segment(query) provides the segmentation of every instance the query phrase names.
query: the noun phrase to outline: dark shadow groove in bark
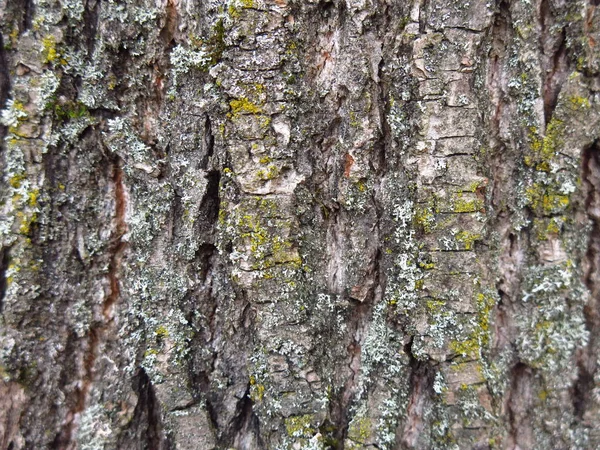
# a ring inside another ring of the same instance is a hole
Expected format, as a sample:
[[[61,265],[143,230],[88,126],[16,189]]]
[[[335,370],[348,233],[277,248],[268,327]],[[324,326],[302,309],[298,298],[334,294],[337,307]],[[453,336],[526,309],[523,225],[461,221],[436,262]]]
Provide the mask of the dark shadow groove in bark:
[[[404,350],[409,358],[409,370],[410,368],[409,383],[410,389],[405,421],[399,427],[396,433],[397,441],[400,442],[400,448],[404,450],[419,448],[419,441],[424,431],[428,426],[424,419],[424,411],[428,408],[432,401],[434,395],[433,386],[435,374],[435,370],[429,361],[422,361],[415,358],[412,352],[412,348],[414,337],[411,337],[410,343],[406,344]]]
[[[204,220],[213,226],[217,219],[220,206],[219,190],[221,173],[217,170],[211,171],[207,174],[207,188],[200,207],[201,211],[205,214]]]
[[[245,394],[240,400],[237,405],[237,412],[232,425],[232,429],[235,435],[231,443],[233,447],[242,450],[264,449],[265,446],[260,433],[260,422],[253,410],[253,402],[250,396],[250,384],[248,384]]]
[[[5,247],[0,250],[0,314],[3,312],[4,300],[6,294],[7,284],[6,272],[8,268],[10,256],[9,255],[10,247]]]
[[[171,48],[174,44],[175,34],[177,30],[178,20],[178,12],[174,0],[168,0],[165,9],[165,14],[164,25],[160,31],[160,37],[164,45],[167,49]]]
[[[204,135],[204,141],[205,151],[200,162],[199,167],[202,169],[206,169],[210,159],[213,155],[214,151],[214,136],[212,130],[212,125],[209,114],[205,114]]]
[[[0,110],[4,110],[10,91],[10,75],[8,65],[8,61],[2,35],[0,32]],[[0,124],[0,150],[3,150],[4,144],[4,138],[5,138],[7,129],[4,125]]]
[[[133,417],[126,431],[120,436],[117,447],[120,449],[151,450],[166,450],[172,448],[169,438],[165,436],[160,409],[160,404],[156,396],[154,388],[147,374],[143,368],[139,368],[137,373],[133,380],[134,386],[134,391],[137,393],[138,399],[134,410]]]
[[[566,80],[569,73],[569,60],[567,52],[566,33],[566,28],[563,27],[558,35],[554,30],[557,21],[554,16],[557,12],[552,10],[552,6],[550,0],[541,0],[539,8],[540,42],[540,52],[544,62],[543,67],[545,74],[542,85],[542,97],[544,108],[544,119],[546,127],[550,123],[553,113],[558,101],[559,94]]]
[[[98,26],[101,0],[86,0],[83,15],[83,24],[82,35],[85,41],[86,48],[88,53],[88,58],[92,59],[96,41],[96,37]]]
[[[6,17],[12,17],[18,24],[19,36],[32,28],[33,19],[35,10],[34,0],[8,0],[5,5]]]
[[[598,282],[600,274],[599,260],[600,256],[600,141],[596,141],[591,145],[585,148],[582,155],[582,179],[585,190],[585,210],[592,226],[588,240],[588,247],[585,257],[585,267],[584,282],[590,293],[590,298],[584,309],[586,328],[589,333],[589,339],[586,347],[579,350],[577,356],[577,363],[578,375],[573,386],[573,403],[575,416],[582,421],[593,399],[592,391],[595,387],[594,379],[597,371],[597,356],[600,333],[600,286]]]
[[[21,34],[28,30],[32,29],[33,20],[35,9],[35,5],[34,0],[24,0],[23,9],[23,19],[22,24],[23,28]]]
[[[110,292],[105,298],[101,306],[103,320],[92,323],[87,333],[83,357],[83,375],[78,387],[75,392],[75,400],[68,412],[61,430],[57,435],[53,444],[53,448],[72,448],[77,416],[85,410],[88,395],[94,382],[96,361],[103,342],[105,333],[113,321],[113,307],[120,298],[120,283],[119,278],[122,259],[127,243],[122,239],[127,230],[127,225],[125,219],[126,201],[120,157],[115,156],[112,162],[112,179],[114,192],[115,210],[114,216],[115,228],[112,234],[108,252],[110,256],[107,275],[109,284]]]
[[[381,301],[381,264],[382,252],[380,247],[372,257],[363,279],[363,285],[368,285],[369,289],[363,301],[353,299],[351,292],[349,298],[353,308],[347,321],[347,336],[349,337],[347,349],[347,366],[349,370],[342,372],[348,375],[342,388],[331,402],[330,413],[333,431],[333,441],[339,443],[337,448],[343,449],[348,432],[349,424],[351,419],[350,410],[356,398],[357,390],[361,367],[362,347],[372,315],[374,305]],[[336,212],[335,217],[340,216]]]
[[[534,369],[523,363],[520,362],[514,365],[510,373],[510,387],[507,400],[506,407],[509,425],[508,448],[521,448],[525,449],[534,448],[534,437],[531,419],[532,408],[534,405],[533,397]]]

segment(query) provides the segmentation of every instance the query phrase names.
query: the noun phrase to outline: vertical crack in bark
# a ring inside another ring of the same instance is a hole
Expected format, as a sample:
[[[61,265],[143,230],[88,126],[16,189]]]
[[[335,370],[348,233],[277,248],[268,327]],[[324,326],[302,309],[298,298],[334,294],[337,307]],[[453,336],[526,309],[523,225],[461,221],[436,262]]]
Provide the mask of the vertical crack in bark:
[[[559,94],[568,75],[569,71],[566,44],[566,32],[565,28],[561,29],[560,33],[557,38],[552,32],[554,21],[550,5],[549,0],[541,0],[540,5],[539,17],[540,23],[540,44],[543,57],[546,59],[545,66],[545,75],[542,87],[542,96],[544,108],[544,119],[546,127],[550,122],[555,108],[557,104]]]
[[[405,352],[409,358],[410,373],[409,378],[410,391],[405,421],[397,431],[397,441],[400,442],[403,449],[412,449],[418,447],[419,439],[424,431],[426,425],[424,415],[425,411],[432,400],[434,393],[433,386],[435,371],[429,362],[416,359],[412,353],[411,349],[414,339],[413,337],[405,347]]]
[[[5,247],[0,250],[0,315],[3,312],[4,300],[6,294],[7,284],[6,272],[8,268],[9,262],[9,247]]]
[[[212,123],[208,114],[207,113],[205,117],[204,130],[204,154],[201,160],[200,164],[200,168],[205,169],[208,165],[210,159],[214,153],[214,136],[212,130]]]
[[[250,382],[244,395],[239,401],[237,405],[237,413],[233,421],[232,428],[236,433],[231,443],[235,449],[261,449],[265,448],[260,432],[260,422],[253,409],[253,402],[250,396]]]
[[[149,377],[143,368],[139,368],[134,380],[134,391],[137,393],[138,399],[134,410],[133,417],[127,429],[120,437],[118,443],[118,448],[144,448],[150,450],[161,450],[171,448],[171,444],[164,434],[164,427],[161,419],[160,404],[158,400],[153,386]]]
[[[174,0],[168,0],[165,9],[165,21],[163,26],[160,32],[160,37],[165,47],[169,49],[173,43],[177,29],[179,18],[178,20],[177,2]]]
[[[221,174],[219,170],[209,171],[206,176],[207,182],[206,190],[201,202],[200,211],[204,214],[202,219],[206,226],[204,231],[207,235],[211,235],[214,230],[215,224],[218,218],[218,214],[220,206],[219,188],[220,184]]]
[[[83,366],[84,372],[79,387],[76,392],[76,399],[74,405],[68,413],[62,429],[56,437],[53,444],[53,448],[76,448],[76,443],[73,442],[73,435],[76,428],[76,419],[85,409],[87,398],[93,384],[95,364],[102,342],[104,334],[112,322],[113,316],[113,307],[120,297],[120,288],[119,275],[123,253],[127,244],[122,238],[128,229],[125,219],[126,205],[126,197],[120,158],[116,157],[112,165],[112,180],[114,187],[115,212],[114,219],[115,226],[108,251],[109,252],[108,277],[110,292],[105,298],[101,306],[102,319],[93,323],[87,333],[87,343],[83,357]]]
[[[380,269],[381,249],[378,249],[367,270],[366,278],[371,281],[364,280],[364,284],[370,284],[370,291],[363,302],[357,302],[348,323],[348,335],[351,339],[347,347],[349,375],[340,393],[332,411],[332,418],[335,424],[335,439],[342,444],[346,439],[350,420],[349,411],[356,397],[361,368],[362,346],[366,337],[374,305],[381,301],[380,276]]]
[[[104,301],[102,312],[106,321],[112,320],[112,308],[119,298],[120,294],[119,271],[120,271],[123,253],[127,245],[122,239],[127,231],[127,224],[125,219],[126,209],[126,198],[125,189],[123,181],[123,171],[120,165],[120,160],[118,157],[113,164],[113,181],[115,192],[115,229],[112,238],[112,244],[109,251],[110,255],[109,270],[108,274],[111,292]]]
[[[35,9],[35,4],[34,0],[24,0],[23,5],[23,10],[22,29],[21,34],[28,30],[32,28]]]
[[[598,141],[585,148],[582,155],[582,178],[585,189],[585,210],[592,225],[588,242],[588,247],[585,257],[585,265],[584,282],[590,293],[590,298],[584,309],[586,327],[589,333],[589,339],[586,347],[580,349],[577,355],[577,363],[578,375],[573,387],[573,403],[575,416],[580,419],[585,419],[585,414],[589,407],[592,400],[592,391],[595,386],[594,378],[597,371],[597,356],[599,348],[600,328],[600,285],[599,281],[600,273],[599,261],[600,255],[600,142]]]
[[[525,449],[534,448],[534,438],[531,418],[532,408],[534,404],[533,399],[533,389],[534,373],[532,368],[523,363],[518,362],[512,369],[511,373],[509,394],[507,398],[506,408],[509,424],[509,432],[507,448],[514,449],[520,448]]]
[[[6,17],[12,17],[14,21],[18,24],[19,35],[21,35],[32,28],[33,20],[35,9],[35,4],[34,0],[8,0],[5,4]]]
[[[101,1],[99,0],[86,0],[83,15],[83,24],[82,35],[85,41],[89,59],[92,59],[96,41],[96,35],[98,26]]]
[[[4,45],[2,34],[0,32],[0,110],[4,110],[10,91],[10,76],[7,57]],[[0,124],[0,150],[4,150],[4,138],[5,138],[7,129],[4,125]]]

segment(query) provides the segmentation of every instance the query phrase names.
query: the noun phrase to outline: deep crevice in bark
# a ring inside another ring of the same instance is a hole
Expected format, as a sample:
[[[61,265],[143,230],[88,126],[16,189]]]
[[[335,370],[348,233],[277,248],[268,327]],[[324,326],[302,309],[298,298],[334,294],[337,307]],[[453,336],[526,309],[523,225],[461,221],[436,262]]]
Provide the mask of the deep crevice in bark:
[[[510,386],[506,406],[509,425],[508,448],[533,448],[534,438],[531,420],[532,408],[534,406],[533,397],[533,389],[534,369],[523,363],[520,362],[514,365],[510,373]]]
[[[6,293],[7,285],[6,270],[8,269],[9,261],[9,255],[10,247],[5,247],[0,250],[0,315],[3,311],[4,304],[4,300]]]
[[[114,213],[115,228],[112,234],[109,249],[110,257],[108,267],[108,277],[110,293],[106,296],[101,306],[103,321],[92,323],[87,333],[83,357],[83,376],[78,387],[75,392],[75,400],[68,412],[61,430],[57,435],[53,444],[54,448],[70,448],[73,444],[73,435],[76,428],[76,417],[85,410],[87,398],[92,386],[95,375],[95,367],[98,353],[103,342],[103,336],[113,319],[111,310],[120,297],[120,286],[119,275],[123,253],[127,245],[122,239],[127,230],[127,225],[125,219],[126,199],[120,158],[116,157],[112,163],[112,180],[114,187],[115,215]]]
[[[178,12],[176,6],[175,0],[168,0],[165,9],[165,21],[163,26],[160,31],[160,37],[164,45],[167,49],[172,47],[175,36],[177,30],[178,20]]]
[[[212,130],[212,123],[208,114],[207,113],[205,117],[204,130],[204,141],[205,151],[203,156],[198,166],[203,169],[206,169],[208,163],[214,152],[214,136]]]
[[[585,414],[594,398],[592,392],[595,387],[594,379],[597,371],[597,354],[600,335],[600,286],[598,282],[600,274],[599,260],[600,256],[600,141],[596,141],[584,149],[582,156],[582,179],[585,189],[585,211],[592,225],[588,241],[588,248],[585,256],[586,264],[586,270],[584,274],[584,282],[590,293],[590,298],[584,309],[586,329],[589,333],[588,344],[577,352],[577,364],[578,374],[573,386],[573,404],[575,416],[580,419],[584,419]]]
[[[8,65],[8,60],[4,46],[2,33],[0,33],[0,110],[4,110],[10,91],[10,75]],[[3,150],[4,146],[4,138],[6,135],[7,127],[0,123],[0,150]]]
[[[347,369],[342,374],[347,374],[342,388],[331,403],[330,410],[330,416],[332,423],[332,441],[337,443],[338,448],[342,449],[348,433],[349,424],[351,419],[350,410],[356,398],[357,390],[361,367],[362,347],[372,315],[375,304],[381,301],[381,260],[382,254],[381,249],[377,249],[367,267],[361,286],[368,286],[368,291],[363,301],[353,298],[353,292],[343,294],[351,301],[352,309],[347,320],[347,334],[349,338],[346,350],[348,356],[347,360]],[[330,220],[345,222],[345,219],[340,217],[340,212],[336,211]],[[335,279],[331,281],[331,286],[336,284]]]
[[[433,386],[435,374],[435,370],[429,361],[423,361],[416,358],[412,352],[412,347],[414,340],[412,336],[410,342],[406,344],[404,350],[409,358],[409,384],[410,388],[409,397],[405,421],[397,431],[397,437],[400,443],[402,449],[413,449],[419,447],[419,441],[426,426],[424,412],[430,404],[434,395]]]
[[[207,179],[207,185],[205,194],[200,205],[200,209],[205,215],[203,219],[213,227],[217,219],[220,206],[219,190],[221,174],[219,170],[209,171],[206,177]]]
[[[96,40],[96,35],[98,26],[99,16],[101,4],[101,0],[86,0],[83,15],[83,25],[82,34],[85,40],[88,56],[91,60],[94,51]]]
[[[162,420],[160,408],[160,404],[156,396],[154,388],[149,377],[143,368],[139,368],[134,380],[134,391],[137,393],[138,399],[134,410],[133,417],[128,428],[119,438],[118,448],[142,450],[166,450],[172,447],[168,438],[164,433],[164,427]]]
[[[237,408],[237,413],[235,417],[231,428],[236,433],[231,442],[234,448],[245,449],[249,450],[254,448],[261,449],[265,448],[260,432],[260,422],[253,410],[253,402],[250,396],[250,384],[248,384],[247,390],[238,403]]]
[[[8,0],[5,7],[6,17],[12,17],[18,25],[19,36],[32,28],[32,21],[35,11],[35,4],[34,0]]]

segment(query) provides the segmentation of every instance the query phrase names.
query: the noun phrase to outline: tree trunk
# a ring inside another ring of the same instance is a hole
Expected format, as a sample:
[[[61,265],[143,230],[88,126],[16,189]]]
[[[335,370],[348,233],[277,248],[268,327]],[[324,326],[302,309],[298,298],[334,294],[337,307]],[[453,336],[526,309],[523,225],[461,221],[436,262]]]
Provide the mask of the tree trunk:
[[[0,216],[0,449],[597,449],[600,445],[600,16],[596,0],[155,0],[0,0],[1,211]]]

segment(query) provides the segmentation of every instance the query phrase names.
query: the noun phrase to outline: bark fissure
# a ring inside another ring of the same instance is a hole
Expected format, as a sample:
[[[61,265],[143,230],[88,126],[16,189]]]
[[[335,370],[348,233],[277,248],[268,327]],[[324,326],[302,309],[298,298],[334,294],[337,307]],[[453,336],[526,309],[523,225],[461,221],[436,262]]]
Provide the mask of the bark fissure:
[[[113,310],[120,297],[120,283],[119,279],[123,254],[127,246],[127,242],[122,239],[128,229],[125,217],[126,211],[126,196],[120,159],[116,156],[112,166],[112,179],[114,194],[114,227],[111,238],[110,249],[110,256],[107,275],[109,292],[105,297],[101,305],[100,318],[93,322],[87,333],[83,356],[83,375],[75,392],[75,400],[72,407],[68,412],[61,430],[54,440],[54,448],[75,448],[77,444],[73,441],[76,430],[78,417],[85,411],[87,399],[94,382],[96,362],[104,343],[105,334],[113,322]]]
[[[403,449],[410,449],[421,448],[420,439],[422,439],[427,426],[427,418],[425,412],[429,406],[434,395],[433,386],[435,371],[430,362],[419,360],[413,356],[412,348],[414,337],[406,346],[404,350],[409,358],[409,383],[410,389],[405,421],[401,423],[397,433]]]
[[[586,268],[584,275],[584,282],[590,294],[590,298],[584,309],[587,330],[589,334],[587,345],[578,351],[577,360],[578,374],[573,386],[573,404],[575,415],[581,420],[590,420],[586,416],[586,412],[593,401],[593,391],[595,387],[595,377],[598,369],[598,365],[595,355],[597,355],[600,336],[600,292],[599,285],[600,269],[598,265],[600,256],[600,145],[597,141],[583,149],[582,160],[582,178],[585,188],[585,207],[587,215],[591,223],[587,252],[585,256]]]

